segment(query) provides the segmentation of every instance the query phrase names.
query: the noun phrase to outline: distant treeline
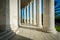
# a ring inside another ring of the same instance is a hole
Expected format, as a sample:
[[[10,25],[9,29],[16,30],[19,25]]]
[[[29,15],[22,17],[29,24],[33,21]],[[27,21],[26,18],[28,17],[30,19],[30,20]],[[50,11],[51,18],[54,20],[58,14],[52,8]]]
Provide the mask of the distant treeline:
[[[55,25],[60,26],[60,16],[55,16]]]
[[[55,19],[55,23],[60,23],[60,16],[56,16]]]

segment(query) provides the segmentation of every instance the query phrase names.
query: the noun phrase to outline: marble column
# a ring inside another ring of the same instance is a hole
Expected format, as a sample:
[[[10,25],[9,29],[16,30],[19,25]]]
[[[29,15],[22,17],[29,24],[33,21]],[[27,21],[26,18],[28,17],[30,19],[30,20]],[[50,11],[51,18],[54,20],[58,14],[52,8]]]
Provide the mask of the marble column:
[[[41,17],[42,14],[41,9],[42,11],[41,6],[41,0],[38,0],[37,3],[37,11],[36,9],[37,13],[37,24],[40,29],[42,29],[42,15]]]
[[[27,11],[26,13],[26,6],[24,9],[24,22],[26,25],[26,20],[27,18],[26,19],[27,13],[26,15]]]
[[[41,0],[39,0],[39,20],[38,24],[40,28],[41,30],[42,28],[42,6],[41,8],[42,4],[41,6]],[[38,4],[37,3],[37,5],[38,5]]]
[[[29,22],[29,4],[27,7],[27,25]]]
[[[43,31],[49,32],[54,34],[58,33],[57,32],[55,28],[55,19],[54,15],[55,17],[54,12],[54,0],[48,0],[50,1],[44,0],[44,8],[43,21]]]
[[[30,24],[32,24],[32,2],[30,2]]]
[[[33,10],[34,16],[33,21],[34,21],[33,25],[36,25],[36,0],[34,0],[33,5]]]
[[[18,12],[19,11],[18,13],[20,14],[18,15],[19,17],[18,18],[19,24],[17,25],[21,26],[22,20],[21,9],[21,0],[19,0],[19,6],[18,4],[19,8]]]
[[[10,16],[9,14],[10,18],[10,27],[13,32],[15,32],[17,30],[18,26],[18,21],[19,23],[18,18],[18,0],[9,0],[9,10]]]

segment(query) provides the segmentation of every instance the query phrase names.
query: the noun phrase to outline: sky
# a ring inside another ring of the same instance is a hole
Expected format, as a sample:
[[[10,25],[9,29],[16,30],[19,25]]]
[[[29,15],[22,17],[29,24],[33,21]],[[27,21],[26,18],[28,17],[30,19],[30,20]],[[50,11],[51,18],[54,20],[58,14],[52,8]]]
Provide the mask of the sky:
[[[27,14],[27,18],[30,19],[30,9],[29,11],[30,7],[28,4],[27,8],[28,12]],[[22,17],[23,20],[24,18],[24,9],[23,7],[21,11]]]
[[[58,8],[58,6],[60,6],[60,0],[55,0],[58,3],[55,5],[55,10],[57,10],[57,11],[55,11],[57,14],[60,13],[60,7]],[[27,10],[28,10],[28,16],[27,17],[28,17],[28,20],[30,18],[30,10],[29,10],[30,9],[29,7],[31,6],[28,6],[28,9]],[[24,8],[22,8],[21,13],[22,13],[22,15],[23,16],[22,19],[24,19]],[[43,13],[43,10],[42,10],[42,13]],[[60,14],[59,14],[60,17]],[[42,5],[41,6],[42,6]],[[43,7],[42,7],[43,8]]]
[[[60,0],[55,0],[57,3],[56,7],[60,6]]]
[[[54,0],[58,3],[55,5],[55,10],[56,10],[58,11],[54,11],[58,14],[58,12],[60,17],[60,7],[58,9],[58,5],[59,7],[60,5],[60,0]]]

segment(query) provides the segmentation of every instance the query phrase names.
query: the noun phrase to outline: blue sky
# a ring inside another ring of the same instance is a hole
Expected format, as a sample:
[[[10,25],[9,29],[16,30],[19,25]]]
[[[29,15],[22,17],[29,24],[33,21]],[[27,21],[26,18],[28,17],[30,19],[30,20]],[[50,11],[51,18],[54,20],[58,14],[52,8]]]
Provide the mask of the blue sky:
[[[27,18],[30,19],[30,6],[28,5],[27,9],[28,11],[27,16],[28,14]],[[21,12],[22,16],[22,19],[24,19],[24,8],[22,8]]]
[[[60,0],[55,0],[57,3],[56,7],[60,6]]]
[[[58,3],[55,5],[55,10],[56,10],[58,11],[54,11],[58,14],[58,12],[60,17],[60,7],[58,9],[58,5],[59,7],[60,5],[60,0],[54,0]]]
[[[60,5],[60,0],[54,0],[58,3],[55,5],[55,10],[58,10],[54,12],[58,14],[58,12],[60,17],[60,7],[58,9],[58,5],[59,7]],[[43,14],[43,10],[42,8],[42,12]],[[42,0],[42,1],[43,1],[44,0]],[[42,2],[42,4],[43,4],[43,3]],[[43,5],[42,6],[43,8]]]

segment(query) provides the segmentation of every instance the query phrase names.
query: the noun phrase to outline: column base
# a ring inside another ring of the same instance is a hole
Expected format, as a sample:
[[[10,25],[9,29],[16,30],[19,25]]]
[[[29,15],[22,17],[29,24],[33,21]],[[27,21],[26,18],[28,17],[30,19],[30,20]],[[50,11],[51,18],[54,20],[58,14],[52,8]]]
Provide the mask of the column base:
[[[57,34],[57,32],[55,28],[42,28],[42,31],[45,32],[55,34]]]
[[[41,29],[44,27],[41,25],[36,25]]]

